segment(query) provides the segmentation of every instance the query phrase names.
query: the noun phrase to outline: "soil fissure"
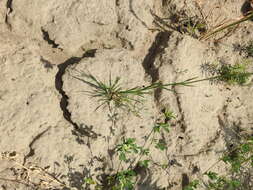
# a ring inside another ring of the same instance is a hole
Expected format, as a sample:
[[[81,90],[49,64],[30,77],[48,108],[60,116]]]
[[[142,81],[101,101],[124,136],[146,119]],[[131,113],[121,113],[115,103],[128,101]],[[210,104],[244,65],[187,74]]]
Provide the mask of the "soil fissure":
[[[67,68],[72,65],[77,64],[84,58],[95,57],[95,52],[96,54],[97,49],[93,49],[88,51],[87,51],[80,57],[72,57],[68,59],[64,62],[58,65],[58,71],[55,78],[55,87],[60,94],[61,94],[60,107],[63,113],[64,118],[74,127],[74,131],[72,131],[74,135],[76,135],[78,138],[78,142],[82,144],[84,143],[80,138],[80,136],[86,136],[90,137],[95,138],[98,136],[88,128],[83,128],[73,121],[71,117],[71,113],[68,109],[68,104],[69,104],[68,100],[69,98],[63,88],[63,75],[64,75]]]

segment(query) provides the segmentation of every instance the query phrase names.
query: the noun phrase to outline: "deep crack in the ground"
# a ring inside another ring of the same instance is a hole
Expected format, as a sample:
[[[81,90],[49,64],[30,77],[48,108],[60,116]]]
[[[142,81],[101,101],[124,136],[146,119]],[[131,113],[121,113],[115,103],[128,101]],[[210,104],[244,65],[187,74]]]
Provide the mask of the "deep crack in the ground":
[[[145,57],[142,63],[142,65],[145,71],[146,75],[150,76],[151,78],[151,82],[153,83],[158,81],[159,79],[159,67],[156,67],[155,65],[155,61],[158,57],[160,58],[163,54],[165,52],[165,48],[168,46],[168,42],[170,38],[171,33],[167,32],[159,32],[156,36],[154,41],[150,48],[149,47],[148,53]],[[161,89],[156,89],[154,93],[154,97],[157,104],[158,103],[160,98],[161,93]]]
[[[11,30],[11,25],[8,20],[8,16],[13,12],[13,10],[12,6],[13,0],[7,0],[6,4],[7,12],[5,16],[5,22],[9,29]]]
[[[69,98],[66,93],[63,89],[63,74],[64,76],[66,70],[70,65],[77,64],[84,58],[95,57],[95,52],[96,54],[97,49],[92,49],[87,51],[80,57],[72,57],[68,59],[64,62],[58,65],[58,71],[55,78],[55,87],[62,97],[60,103],[60,107],[63,112],[63,115],[66,120],[74,127],[73,134],[77,136],[77,141],[81,144],[85,143],[81,140],[83,139],[79,138],[85,136],[93,138],[97,138],[97,134],[91,131],[88,127],[86,128],[85,128],[82,126],[78,126],[78,124],[71,119],[71,113],[68,109],[68,104],[69,104],[68,100]]]
[[[181,130],[184,134],[185,133],[187,126],[185,121],[185,117],[182,106],[180,97],[174,85],[172,88],[172,89],[174,92],[175,98],[176,96],[176,101],[179,113],[180,113],[180,122]]]
[[[61,48],[59,48],[59,44],[58,44],[53,40],[51,39],[48,32],[42,28],[41,29],[41,33],[42,31],[43,38],[48,44],[52,46],[52,48],[57,48],[61,50],[63,49]]]

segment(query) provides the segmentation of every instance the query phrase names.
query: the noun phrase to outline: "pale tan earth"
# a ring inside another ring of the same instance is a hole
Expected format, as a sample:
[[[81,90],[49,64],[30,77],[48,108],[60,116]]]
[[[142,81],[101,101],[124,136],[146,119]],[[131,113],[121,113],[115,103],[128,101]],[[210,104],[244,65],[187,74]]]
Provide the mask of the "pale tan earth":
[[[194,77],[204,78],[201,64],[222,60],[227,63],[234,63],[243,59],[243,55],[233,50],[233,43],[245,44],[253,38],[253,22],[248,21],[239,25],[232,33],[223,37],[215,44],[215,37],[205,41],[201,41],[185,33],[181,33],[167,26],[172,26],[170,9],[176,12],[184,11],[188,16],[208,15],[206,21],[210,29],[222,21],[242,17],[241,9],[245,0],[228,1],[222,0],[187,0],[183,1],[155,0],[53,0],[33,1],[1,0],[0,6],[0,152],[16,152],[15,161],[26,167],[37,166],[56,176],[61,181],[65,183],[68,189],[88,189],[84,181],[86,177],[112,173],[116,170],[118,162],[116,153],[110,155],[108,151],[114,149],[123,136],[136,138],[139,145],[143,143],[143,137],[149,133],[156,120],[161,117],[161,110],[166,107],[173,111],[177,117],[173,122],[169,133],[164,137],[168,145],[167,152],[161,152],[155,149],[150,150],[153,161],[168,165],[166,171],[154,165],[142,174],[136,189],[143,190],[158,190],[163,189],[180,190],[192,180],[197,178],[219,159],[227,148],[238,141],[239,135],[246,134],[253,135],[253,86],[240,87],[223,84],[212,84],[207,81],[196,84],[192,87],[175,87],[175,93],[164,90],[146,96],[146,101],[138,117],[130,113],[120,112],[115,127],[108,119],[108,108],[102,108],[94,111],[99,104],[93,99],[79,91],[89,90],[88,86],[73,77],[80,71],[89,72],[103,81],[107,81],[111,73],[112,78],[121,77],[121,83],[124,88],[146,85],[159,81],[166,83],[185,80]],[[36,189],[32,183],[39,183],[39,177],[31,173],[31,187],[20,183],[29,177],[20,176],[23,170],[18,170],[19,166],[12,161],[0,160],[0,190],[13,190]],[[45,185],[45,189],[62,189],[59,184],[53,182]],[[225,172],[225,165],[220,162],[212,170],[219,172]],[[158,26],[157,18],[164,18],[165,23],[162,28]],[[112,135],[111,128],[115,130]]]

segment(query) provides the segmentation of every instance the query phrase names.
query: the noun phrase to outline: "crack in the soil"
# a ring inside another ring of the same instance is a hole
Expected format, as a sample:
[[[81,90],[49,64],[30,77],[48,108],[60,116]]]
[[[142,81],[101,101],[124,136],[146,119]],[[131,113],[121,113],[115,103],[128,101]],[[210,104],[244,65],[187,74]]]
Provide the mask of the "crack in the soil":
[[[142,65],[145,71],[146,75],[150,76],[151,78],[151,82],[153,83],[158,81],[159,79],[159,68],[161,68],[154,65],[155,61],[159,55],[161,59],[161,56],[165,53],[165,49],[168,47],[168,43],[170,39],[170,37],[172,33],[167,31],[165,32],[159,32],[156,36],[154,41],[150,48],[148,53],[145,57],[143,63],[142,61]],[[187,127],[185,119],[185,117],[182,106],[180,96],[179,96],[175,86],[172,86],[172,89],[174,92],[179,113],[180,113],[180,119],[179,123],[181,127],[182,132],[185,133]],[[154,95],[154,97],[156,101],[156,103],[159,103],[160,98],[161,94],[161,89],[156,89]],[[171,65],[173,70],[175,71],[175,67],[172,63]],[[176,47],[178,43],[178,39],[176,42]],[[174,78],[177,79],[177,76]]]
[[[154,66],[155,59],[156,61],[157,56],[162,56],[168,44],[168,42],[170,38],[171,33],[167,32],[159,32],[156,36],[154,41],[150,48],[149,47],[148,53],[145,57],[142,63],[142,65],[144,69],[146,74],[150,76],[152,81],[151,82],[153,83],[159,80],[159,68],[156,68],[155,64]]]
[[[61,50],[63,49],[61,48],[59,48],[59,44],[58,44],[53,40],[50,38],[48,31],[47,31],[42,28],[41,27],[41,31],[43,35],[43,39],[50,45],[53,47],[51,48],[57,48]]]
[[[35,154],[35,149],[33,147],[34,143],[44,135],[51,127],[49,127],[34,137],[33,139],[29,144],[29,150],[28,154],[25,155],[23,160],[23,164],[24,166],[28,158],[34,156]]]
[[[9,9],[8,15],[9,14],[13,11],[12,4],[13,0],[7,0],[6,5],[7,9]]]
[[[145,71],[146,75],[150,76],[151,78],[151,82],[153,83],[158,81],[159,79],[159,67],[156,67],[154,63],[158,56],[160,56],[160,57],[164,54],[165,50],[165,49],[168,45],[168,42],[170,38],[171,33],[167,32],[159,32],[156,36],[154,41],[150,48],[149,47],[148,53],[145,57],[142,63],[142,65]],[[156,103],[158,103],[160,99],[161,93],[161,88],[160,90],[159,88],[155,90],[154,95],[154,96]]]
[[[234,142],[236,145],[241,139],[240,131],[240,127],[238,126],[234,123],[230,123],[228,120],[228,106],[230,102],[228,102],[224,104],[220,112],[221,113],[217,116],[220,129],[224,132],[224,137],[226,145],[227,148],[230,149],[234,146]]]
[[[6,4],[7,12],[5,16],[5,22],[9,29],[11,30],[12,26],[11,28],[11,25],[8,20],[8,16],[13,12],[13,10],[12,6],[13,0],[7,0]]]
[[[180,113],[180,120],[179,122],[181,126],[182,133],[185,133],[187,127],[185,119],[185,117],[181,102],[180,96],[179,96],[177,91],[175,87],[173,86],[172,88],[174,92],[175,98],[176,96],[176,101],[179,113]]]
[[[80,144],[84,144],[83,140],[79,137],[87,136],[93,138],[97,138],[98,135],[94,132],[87,126],[83,127],[83,125],[78,126],[78,124],[71,119],[71,113],[68,109],[68,104],[69,104],[68,100],[69,98],[66,93],[63,89],[63,74],[64,76],[66,70],[70,65],[77,64],[84,58],[93,57],[95,57],[95,52],[96,54],[97,49],[92,49],[87,51],[80,57],[72,57],[68,59],[64,62],[58,65],[58,71],[55,78],[55,87],[62,97],[60,103],[60,107],[63,112],[63,115],[66,120],[74,127],[74,130],[72,130],[73,135],[75,135],[77,136],[77,140]]]

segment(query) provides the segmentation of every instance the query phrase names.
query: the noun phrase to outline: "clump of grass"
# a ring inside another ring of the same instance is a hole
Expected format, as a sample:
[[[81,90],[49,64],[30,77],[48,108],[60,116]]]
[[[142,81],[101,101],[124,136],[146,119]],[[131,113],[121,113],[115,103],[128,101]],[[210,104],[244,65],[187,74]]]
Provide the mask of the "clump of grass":
[[[97,98],[99,105],[96,109],[96,110],[105,105],[109,107],[111,109],[112,107],[117,108],[125,108],[128,110],[135,111],[135,104],[142,102],[139,100],[145,96],[143,95],[149,94],[151,90],[158,87],[158,83],[155,83],[146,87],[136,87],[128,89],[123,89],[121,86],[120,82],[120,78],[118,77],[117,76],[115,80],[112,79],[110,74],[109,81],[106,83],[101,81],[95,77],[93,75],[89,74],[82,73],[81,76],[72,76],[76,79],[90,86],[92,90],[88,91],[82,91],[84,92],[88,95],[93,98]]]
[[[92,98],[96,98],[99,104],[95,110],[96,110],[103,106],[108,106],[110,111],[114,108],[119,108],[130,111],[134,113],[138,113],[137,109],[137,105],[143,102],[145,95],[152,93],[154,89],[159,89],[157,88],[168,90],[173,90],[168,88],[170,86],[190,86],[191,83],[193,83],[195,78],[188,79],[184,81],[166,84],[163,84],[160,82],[153,83],[149,85],[140,87],[138,86],[132,88],[124,89],[120,83],[120,79],[118,76],[114,81],[110,75],[108,82],[103,82],[101,81],[91,74],[80,73],[82,74],[79,76],[74,76],[72,77],[88,85],[92,89],[85,91],[80,91],[85,93]]]

